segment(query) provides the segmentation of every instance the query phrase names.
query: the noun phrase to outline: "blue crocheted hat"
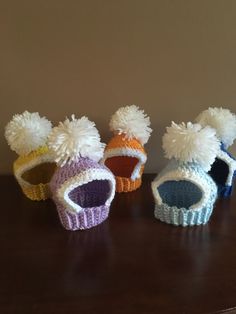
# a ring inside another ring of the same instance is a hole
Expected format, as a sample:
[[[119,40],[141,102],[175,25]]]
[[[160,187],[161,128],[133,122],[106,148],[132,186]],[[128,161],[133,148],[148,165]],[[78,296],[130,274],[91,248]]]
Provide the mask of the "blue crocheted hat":
[[[217,157],[210,170],[209,173],[218,186],[218,195],[221,197],[228,197],[232,194],[233,186],[233,182],[236,176],[236,161],[234,157],[228,152],[228,147],[232,145],[234,140],[236,137],[236,115],[230,112],[228,109],[218,108],[211,108],[211,107],[204,111],[197,117],[196,121],[203,126],[208,125],[216,130],[216,134],[218,138],[221,142],[220,148],[217,154]]]
[[[152,189],[156,205],[154,214],[156,218],[164,222],[178,226],[190,226],[203,224],[207,223],[212,213],[213,208],[217,195],[217,186],[207,172],[214,161],[220,144],[215,135],[215,131],[209,127],[202,128],[199,124],[185,123],[177,125],[173,121],[171,127],[167,127],[167,131],[163,138],[163,147],[166,157],[171,160],[169,163],[154,180],[152,183]]]

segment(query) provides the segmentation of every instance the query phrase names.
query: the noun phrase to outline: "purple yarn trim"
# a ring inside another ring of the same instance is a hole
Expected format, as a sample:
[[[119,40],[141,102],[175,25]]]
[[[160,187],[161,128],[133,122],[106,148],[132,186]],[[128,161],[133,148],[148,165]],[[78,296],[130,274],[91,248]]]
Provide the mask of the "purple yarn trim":
[[[90,208],[86,208],[78,213],[75,212],[73,213],[63,208],[58,206],[58,212],[60,219],[61,222],[65,229],[74,231],[80,229],[88,229],[98,225],[101,223],[108,217],[109,213],[109,206],[102,205],[102,206]]]

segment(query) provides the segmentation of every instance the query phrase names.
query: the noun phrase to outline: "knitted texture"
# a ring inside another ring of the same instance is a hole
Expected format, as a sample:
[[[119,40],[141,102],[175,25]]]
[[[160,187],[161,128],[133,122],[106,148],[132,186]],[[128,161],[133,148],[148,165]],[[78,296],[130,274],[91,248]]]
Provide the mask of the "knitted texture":
[[[216,156],[215,162],[213,163],[209,173],[216,183],[218,187],[218,193],[219,197],[227,197],[231,196],[233,188],[233,181],[236,175],[236,160],[230,154],[227,150],[233,143],[236,137],[236,115],[229,110],[221,107],[209,107],[208,109],[203,111],[196,119],[201,125],[205,126],[207,125],[215,129],[217,137],[221,143],[221,146]]]
[[[232,194],[233,190],[234,180],[236,177],[236,161],[234,157],[230,154],[223,143],[222,143],[218,154],[217,155],[215,162],[213,164],[209,173],[217,185],[218,187],[218,196],[224,198],[230,197]]]
[[[112,172],[115,176],[116,180],[116,192],[128,192],[133,191],[139,188],[142,182],[142,175],[144,170],[144,166],[147,158],[144,148],[138,140],[134,138],[127,139],[123,133],[119,135],[115,135],[106,146],[104,154],[103,162]]]
[[[188,163],[183,163],[172,159],[165,169],[156,177],[152,183],[152,189],[156,204],[154,214],[156,218],[164,222],[178,226],[190,226],[203,224],[207,223],[212,213],[214,204],[217,196],[217,189],[216,185],[209,175],[198,164]]]
[[[78,161],[67,164],[57,169],[51,181],[50,185],[52,192],[54,201],[57,207],[60,220],[65,229],[70,230],[87,229],[95,226],[103,222],[108,217],[110,205],[115,193],[115,180],[113,174],[104,166],[88,158],[81,158]]]
[[[38,201],[47,199],[51,196],[51,192],[49,186],[49,182],[55,170],[56,165],[52,156],[47,147],[43,146],[31,152],[27,155],[23,156],[19,156],[17,160],[13,163],[13,169],[16,179],[21,187],[23,192],[29,199]]]

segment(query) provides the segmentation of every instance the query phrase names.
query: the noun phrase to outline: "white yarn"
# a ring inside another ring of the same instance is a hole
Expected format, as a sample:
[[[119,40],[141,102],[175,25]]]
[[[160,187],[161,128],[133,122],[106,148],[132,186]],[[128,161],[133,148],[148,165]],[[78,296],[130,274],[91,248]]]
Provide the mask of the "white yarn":
[[[163,137],[163,148],[165,152],[166,157],[170,159],[174,158],[183,162],[194,162],[200,164],[206,171],[210,170],[210,166],[214,161],[216,157],[217,153],[219,149],[220,143],[215,134],[215,130],[207,126],[203,128],[198,124],[192,124],[191,122],[179,124],[172,123],[171,127],[166,127],[167,131]]]
[[[152,131],[150,127],[150,118],[145,114],[143,110],[139,109],[139,107],[135,105],[130,105],[123,107],[119,108],[112,116],[109,124],[111,131],[120,134],[124,134],[127,139],[137,138],[143,146],[148,140]]]
[[[201,113],[195,120],[203,126],[204,126],[208,125],[216,130],[216,134],[220,141],[224,143],[226,147],[228,147],[233,144],[233,142],[236,137],[236,115],[230,112],[230,110],[221,108],[214,107],[214,108],[210,107],[209,108]]]
[[[13,116],[12,120],[8,123],[5,129],[5,136],[8,143],[12,150],[16,152],[19,155],[26,155],[32,151],[40,147],[45,145],[48,136],[51,130],[51,122],[44,117],[40,117],[38,112],[32,113],[26,111],[21,114],[17,114]]]
[[[106,145],[100,142],[100,136],[94,122],[91,122],[88,118],[84,116],[77,120],[73,114],[71,120],[67,119],[63,122],[60,122],[58,126],[53,128],[48,140],[48,145],[50,149],[51,149],[55,156],[55,161],[61,166],[65,165],[66,163],[70,164],[72,162],[77,161],[81,157],[87,157],[98,162],[103,156],[104,149]]]

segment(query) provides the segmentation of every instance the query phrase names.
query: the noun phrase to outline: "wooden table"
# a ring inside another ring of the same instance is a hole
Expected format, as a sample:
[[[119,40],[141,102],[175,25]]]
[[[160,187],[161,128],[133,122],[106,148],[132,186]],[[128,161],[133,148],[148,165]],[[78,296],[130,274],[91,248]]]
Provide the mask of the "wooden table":
[[[99,226],[87,231],[70,232],[63,229],[60,224],[55,206],[52,201],[33,202],[24,197],[12,176],[0,176],[1,200],[0,241],[1,254],[0,261],[0,314],[12,313],[69,314],[79,313],[99,314],[178,313],[212,313],[224,311],[236,308],[236,191],[231,199],[218,201],[209,223],[205,226],[185,228],[171,226],[158,221],[153,217],[154,204],[150,187],[151,175],[145,175],[143,185],[139,190],[132,193],[116,195],[108,220]]]

